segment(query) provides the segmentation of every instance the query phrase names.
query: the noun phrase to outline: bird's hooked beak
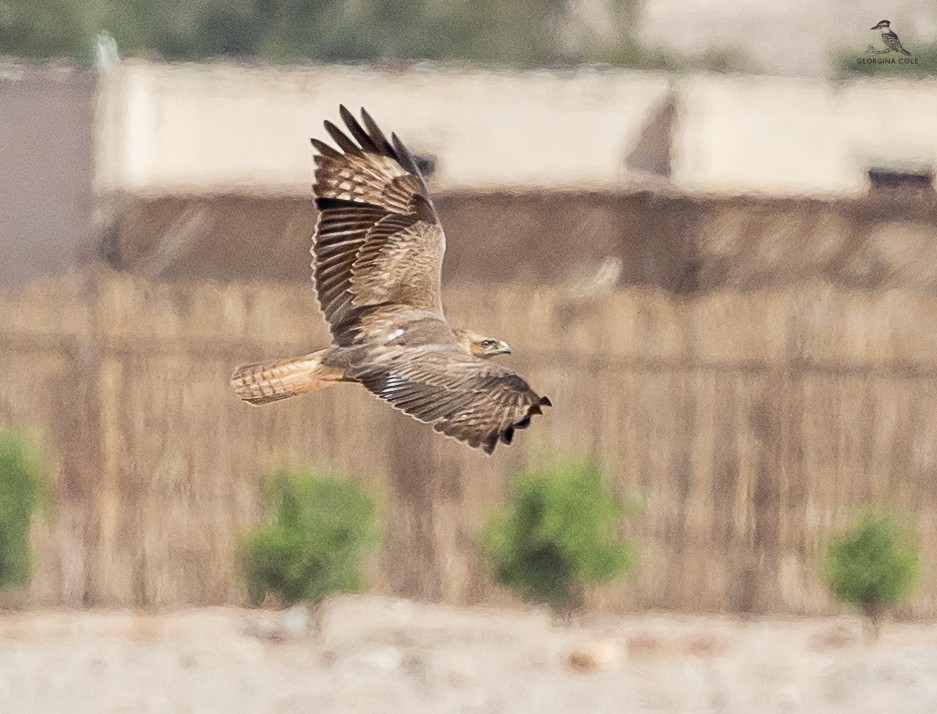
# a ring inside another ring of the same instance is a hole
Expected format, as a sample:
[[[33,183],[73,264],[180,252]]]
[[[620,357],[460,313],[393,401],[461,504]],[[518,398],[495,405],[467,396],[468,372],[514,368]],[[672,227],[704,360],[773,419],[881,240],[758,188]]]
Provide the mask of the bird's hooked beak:
[[[507,343],[503,341],[499,341],[493,354],[512,354],[512,351],[510,347]]]

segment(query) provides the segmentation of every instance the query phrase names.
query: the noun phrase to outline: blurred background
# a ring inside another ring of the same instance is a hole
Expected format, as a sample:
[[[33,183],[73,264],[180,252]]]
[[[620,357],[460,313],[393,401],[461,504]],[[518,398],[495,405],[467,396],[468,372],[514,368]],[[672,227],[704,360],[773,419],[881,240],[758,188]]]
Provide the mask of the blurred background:
[[[281,468],[325,468],[376,495],[385,527],[367,578],[374,593],[456,605],[515,604],[485,567],[477,542],[486,516],[503,504],[512,471],[577,458],[601,464],[608,488],[637,507],[619,527],[640,553],[630,578],[588,589],[583,605],[589,613],[664,612],[819,616],[842,612],[822,577],[824,545],[865,505],[880,505],[901,514],[927,561],[937,546],[937,78],[937,5],[919,0],[893,2],[886,15],[911,57],[884,52],[875,4],[622,0],[421,0],[257,0],[144,3],[109,0],[0,1],[0,424],[31,433],[47,454],[54,508],[30,527],[34,566],[22,600],[32,606],[236,606],[248,601],[238,565],[238,541],[261,521],[263,475]],[[423,165],[449,240],[443,279],[449,320],[510,342],[513,366],[556,406],[491,459],[443,438],[349,386],[255,410],[237,401],[226,382],[237,363],[312,351],[329,341],[308,278],[313,225],[311,136],[324,138],[323,119],[337,120],[339,103],[367,110],[408,144]],[[922,566],[919,586],[898,613],[917,620],[937,617],[937,573]]]

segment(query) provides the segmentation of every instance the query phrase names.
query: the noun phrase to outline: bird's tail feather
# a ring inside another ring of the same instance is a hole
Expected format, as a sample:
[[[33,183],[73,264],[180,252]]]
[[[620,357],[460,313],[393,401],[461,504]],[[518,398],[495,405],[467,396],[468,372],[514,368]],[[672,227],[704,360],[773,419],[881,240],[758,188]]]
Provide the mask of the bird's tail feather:
[[[299,357],[243,365],[237,368],[231,377],[230,384],[239,398],[252,404],[258,405],[280,400],[300,394],[320,390],[342,380],[343,374],[341,370],[323,365],[322,361],[327,349]]]

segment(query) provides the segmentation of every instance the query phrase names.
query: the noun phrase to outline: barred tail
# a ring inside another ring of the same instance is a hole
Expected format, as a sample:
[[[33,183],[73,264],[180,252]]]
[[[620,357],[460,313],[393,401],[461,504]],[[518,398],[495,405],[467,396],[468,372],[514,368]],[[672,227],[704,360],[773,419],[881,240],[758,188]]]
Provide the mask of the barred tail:
[[[314,391],[325,388],[341,380],[343,376],[341,370],[323,365],[322,359],[328,350],[320,351],[299,357],[244,365],[237,368],[231,377],[230,384],[239,398],[252,404],[259,405]]]

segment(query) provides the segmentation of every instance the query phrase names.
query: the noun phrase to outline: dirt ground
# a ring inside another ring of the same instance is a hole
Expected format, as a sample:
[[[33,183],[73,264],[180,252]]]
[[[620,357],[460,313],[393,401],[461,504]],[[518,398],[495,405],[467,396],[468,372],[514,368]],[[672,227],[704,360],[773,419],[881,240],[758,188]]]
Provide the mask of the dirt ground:
[[[320,635],[308,634],[307,612],[301,608],[283,612],[219,608],[150,613],[119,611],[32,611],[0,615],[0,713],[15,712],[407,712],[521,712],[937,712],[937,624],[887,623],[878,643],[866,645],[859,621],[851,618],[741,621],[727,618],[664,615],[598,616],[566,627],[554,625],[543,611],[497,610],[430,605],[370,595],[341,597],[326,604]]]

